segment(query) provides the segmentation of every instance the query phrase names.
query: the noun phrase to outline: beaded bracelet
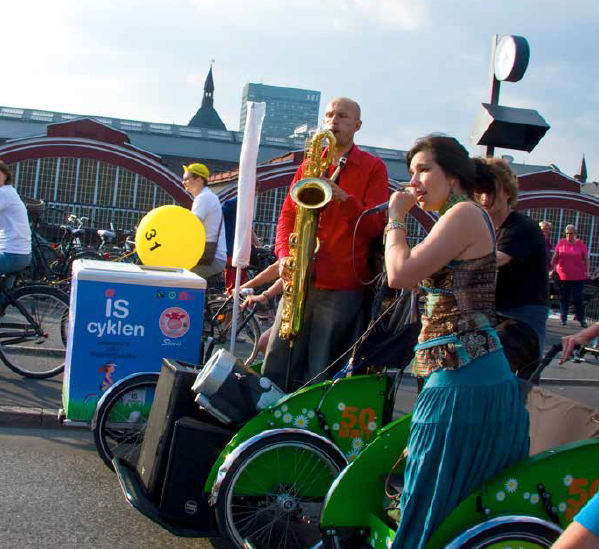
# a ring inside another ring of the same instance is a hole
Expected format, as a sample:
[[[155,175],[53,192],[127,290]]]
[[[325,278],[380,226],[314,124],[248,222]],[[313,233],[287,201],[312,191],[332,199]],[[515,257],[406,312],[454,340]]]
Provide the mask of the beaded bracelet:
[[[390,220],[387,224],[384,231],[385,235],[391,230],[400,229],[405,231],[407,237],[407,229],[405,223],[400,221],[394,220]]]

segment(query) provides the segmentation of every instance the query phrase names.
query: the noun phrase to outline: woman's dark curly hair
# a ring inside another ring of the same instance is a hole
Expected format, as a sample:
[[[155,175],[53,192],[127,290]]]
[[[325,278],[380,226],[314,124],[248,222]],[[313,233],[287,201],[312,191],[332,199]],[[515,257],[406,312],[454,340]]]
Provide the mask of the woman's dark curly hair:
[[[408,153],[406,159],[408,167],[417,153],[426,151],[430,153],[435,161],[446,175],[457,178],[463,190],[469,198],[474,199],[476,194],[487,193],[494,193],[494,183],[489,169],[485,166],[480,168],[470,157],[468,152],[455,138],[436,134],[431,134],[418,140]]]

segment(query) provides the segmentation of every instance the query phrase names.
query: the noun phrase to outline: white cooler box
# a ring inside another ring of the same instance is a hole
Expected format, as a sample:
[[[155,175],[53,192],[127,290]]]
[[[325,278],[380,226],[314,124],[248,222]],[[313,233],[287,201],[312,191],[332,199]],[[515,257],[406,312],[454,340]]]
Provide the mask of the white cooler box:
[[[199,365],[200,356],[206,281],[190,271],[182,269],[162,268],[83,259],[74,262],[65,372],[63,386],[63,402],[66,419],[74,421],[91,421],[98,400],[115,382],[131,374],[141,372],[160,372],[163,357]]]

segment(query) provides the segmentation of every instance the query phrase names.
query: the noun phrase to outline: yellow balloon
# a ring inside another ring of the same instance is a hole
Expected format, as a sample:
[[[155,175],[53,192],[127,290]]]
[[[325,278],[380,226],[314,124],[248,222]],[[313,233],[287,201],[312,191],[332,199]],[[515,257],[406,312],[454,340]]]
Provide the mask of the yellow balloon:
[[[138,227],[135,238],[136,252],[144,265],[181,268],[190,269],[196,265],[204,252],[205,244],[205,229],[199,218],[189,210],[179,206],[167,205],[153,209],[143,217]]]

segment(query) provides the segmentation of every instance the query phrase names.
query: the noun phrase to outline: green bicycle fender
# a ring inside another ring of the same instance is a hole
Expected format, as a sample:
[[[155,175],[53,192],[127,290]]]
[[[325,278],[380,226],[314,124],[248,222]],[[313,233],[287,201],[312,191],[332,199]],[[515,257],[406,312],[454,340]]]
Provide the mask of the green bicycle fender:
[[[485,520],[504,515],[516,515],[531,516],[558,523],[561,528],[565,528],[580,509],[597,491],[599,484],[599,437],[561,446],[525,459],[505,469],[461,502],[436,531],[427,544],[427,548],[440,547],[445,545],[463,531]],[[554,515],[552,517],[545,507],[543,493],[551,495],[546,504]]]
[[[340,379],[336,382],[328,381],[301,389],[287,396],[265,409],[242,426],[238,433],[232,438],[215,462],[205,482],[204,491],[210,494],[220,468],[229,454],[242,443],[267,430],[290,427],[303,429],[331,438],[349,461],[353,461],[360,453],[375,437],[375,433],[381,424],[385,397],[387,390],[387,378],[383,375],[364,375]],[[324,427],[323,429],[315,412],[322,400],[321,410]]]
[[[411,415],[405,415],[379,430],[376,437],[358,457],[355,461],[345,468],[329,489],[321,516],[321,528],[347,527],[368,528],[371,514],[377,515],[379,519],[383,519],[383,504],[385,497],[385,481],[389,473],[400,457],[407,444],[411,420]],[[402,462],[395,470],[395,474],[403,475],[406,462]]]
[[[505,469],[462,501],[433,534],[426,547],[430,549],[443,547],[464,531],[488,519],[508,515],[530,516],[552,521],[544,502],[548,493],[547,505],[561,528],[565,528],[580,509],[599,489],[599,472],[596,465],[599,459],[599,438],[564,445],[525,459]],[[410,417],[406,416],[380,430],[377,437],[357,459],[343,471],[330,488],[321,517],[321,529],[333,533],[336,528],[350,527],[364,529],[368,534],[370,543],[376,549],[388,546],[393,541],[394,531],[387,526],[388,521],[384,515],[384,485],[387,474],[396,462],[407,441]],[[399,475],[403,473],[404,467],[401,463],[394,472]]]

